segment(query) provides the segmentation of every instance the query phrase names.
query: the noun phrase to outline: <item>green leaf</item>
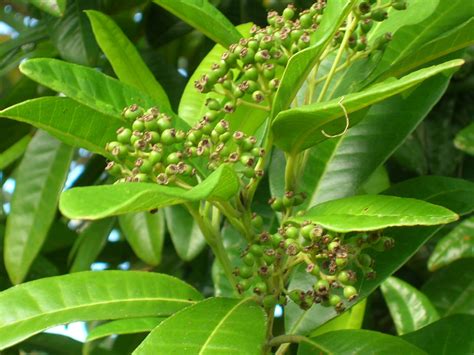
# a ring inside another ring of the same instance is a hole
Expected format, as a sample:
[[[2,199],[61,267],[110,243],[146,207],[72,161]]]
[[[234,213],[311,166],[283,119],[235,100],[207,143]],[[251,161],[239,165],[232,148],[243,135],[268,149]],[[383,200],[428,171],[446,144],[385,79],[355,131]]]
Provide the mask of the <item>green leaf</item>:
[[[0,153],[0,170],[2,170],[21,157],[27,148],[32,138],[31,136],[27,135],[16,142],[6,150]]]
[[[85,12],[90,20],[95,37],[100,47],[111,64],[117,77],[123,82],[132,86],[149,95],[156,100],[156,104],[159,108],[170,110],[171,108],[168,98],[165,92],[143,60],[134,45],[125,35],[118,25],[109,16],[97,11],[90,10]]]
[[[47,23],[51,39],[63,59],[67,61],[88,66],[93,66],[97,63],[100,53],[99,48],[94,39],[90,24],[83,10],[94,8],[98,6],[97,2],[93,0],[69,0],[64,14],[61,18],[55,19],[50,19]]]
[[[431,278],[423,285],[422,290],[429,298],[438,310],[441,316],[446,316],[458,313],[464,313],[474,315],[474,258],[459,259],[442,269],[435,272]]]
[[[340,355],[353,355],[378,354],[394,354],[427,355],[424,351],[398,337],[393,336],[374,331],[364,330],[340,330],[331,332],[309,339],[317,345],[320,345],[329,351],[329,354]],[[299,346],[298,355],[315,354],[315,347],[304,343]]]
[[[11,212],[7,219],[4,255],[6,269],[10,278],[14,284],[20,283],[25,277],[33,261],[38,254],[46,238],[49,229],[55,217],[59,196],[67,176],[74,149],[61,143],[46,133],[39,131],[29,145],[16,174],[16,188],[11,203]]]
[[[415,345],[430,354],[449,355],[454,353],[459,354],[470,354],[474,353],[474,340],[471,334],[474,334],[474,316],[470,315],[459,314],[444,318],[415,332],[403,335],[402,339]]]
[[[138,333],[147,333],[151,331],[158,325],[163,321],[163,318],[151,317],[141,318],[122,319],[105,323],[98,326],[94,328],[88,333],[86,341],[88,342],[113,335],[129,334]]]
[[[227,165],[222,165],[198,185],[189,190],[149,183],[123,183],[111,185],[74,188],[63,193],[60,200],[60,209],[66,217],[77,219],[99,219],[107,216],[135,212],[148,211],[153,209],[187,202],[207,199],[212,200],[226,200],[235,194],[241,185],[232,167]]]
[[[159,326],[155,328],[133,353],[134,355],[155,353],[166,354],[212,354],[223,353],[228,354],[232,353],[239,354],[261,354],[265,339],[265,326],[266,320],[264,310],[251,299],[210,298],[185,309],[162,322]]]
[[[458,216],[454,213],[443,207],[434,205],[420,200],[390,196],[376,195],[360,195],[326,202],[315,206],[308,210],[303,216],[289,219],[298,222],[310,220],[330,230],[338,232],[363,231],[377,230],[389,227],[400,226],[429,225],[434,225],[448,223],[457,220]]]
[[[137,256],[142,260],[148,264],[154,266],[158,265],[161,261],[164,238],[165,228],[164,214],[161,210],[156,213],[144,212],[126,214],[119,217],[120,226],[128,242]]]
[[[73,146],[80,147],[107,157],[111,155],[105,149],[106,143],[116,139],[116,135],[115,131],[126,124],[125,122],[112,116],[107,115],[96,111],[78,103],[68,98],[58,97],[44,97],[26,101],[8,108],[0,112],[1,116],[19,121],[28,123],[46,131],[62,141]]]
[[[384,297],[395,325],[398,335],[409,333],[417,330],[439,319],[440,318],[438,313],[426,295],[409,284],[401,280],[394,277],[390,277],[382,283],[381,288]]]
[[[20,67],[21,72],[32,79],[81,103],[91,108],[110,116],[120,117],[123,108],[134,103],[147,108],[154,105],[154,100],[147,95],[130,86],[104,74],[94,69],[54,59],[31,59],[21,64]]]
[[[40,9],[50,14],[51,15],[59,17],[63,15],[65,11],[66,7],[66,0],[28,0],[28,2]]]
[[[376,70],[368,77],[367,82],[373,82],[374,78],[391,76],[400,73],[405,73],[416,65],[420,65],[429,61],[443,56],[452,51],[459,49],[459,44],[457,40],[462,38],[454,38],[461,35],[458,31],[456,35],[451,36],[450,31],[471,20],[474,15],[474,10],[472,6],[467,6],[464,0],[454,0],[452,1],[441,1],[434,11],[422,21],[416,20],[409,25],[401,28],[395,33],[392,40],[385,50]],[[404,11],[393,15],[402,18],[418,16],[426,11],[431,11],[432,7],[436,3],[427,5],[424,0],[417,0],[415,6],[418,10],[414,9],[411,13],[409,8],[407,12],[413,14],[407,17]],[[400,22],[395,19],[387,24],[381,23],[377,35],[400,27]],[[447,35],[450,39],[442,39]],[[470,37],[472,43],[472,31]],[[439,43],[446,47],[440,47]],[[427,46],[431,43],[431,48]]]
[[[181,19],[200,31],[215,42],[227,47],[233,43],[237,43],[241,37],[239,33],[228,19],[215,7],[207,0],[154,0],[152,1],[161,6]]]
[[[408,180],[393,186],[383,194],[415,198],[451,209],[460,215],[464,215],[474,211],[474,184],[465,180],[443,177],[424,176],[419,178]],[[409,260],[424,243],[435,234],[439,227],[421,227],[397,228],[386,230],[386,235],[395,239],[395,248],[382,253],[373,253],[371,257],[375,258],[377,279],[359,281],[356,287],[359,291],[359,300],[363,299],[373,292],[381,283]],[[288,303],[285,322],[287,334],[307,334],[338,315],[333,309],[323,307],[319,305],[313,307],[307,311],[303,311],[293,304]],[[305,279],[309,274],[303,269],[292,278],[301,279],[293,287],[302,289],[310,287],[314,281]],[[436,307],[440,310],[430,293],[424,291]],[[473,276],[474,273],[466,273]]]
[[[274,101],[271,117],[274,118],[279,112],[288,108],[295,97],[300,88],[324,50],[331,41],[343,22],[349,14],[356,2],[355,0],[347,0],[345,1],[329,1],[326,7],[320,24],[310,47],[303,50],[291,57],[283,74],[280,85],[276,94]]]
[[[86,321],[92,320],[115,319],[129,317],[167,316],[203,298],[193,287],[171,276],[153,273],[133,271],[102,271],[100,272],[84,272],[32,281],[9,289],[0,293],[0,349],[4,349],[48,328],[57,325],[82,320]]]
[[[176,251],[180,258],[185,261],[191,261],[203,250],[206,245],[206,242],[202,233],[198,225],[190,214],[186,209],[186,208],[180,205],[176,205],[164,208],[167,228]]]
[[[75,340],[67,336],[58,335],[58,334],[41,333],[34,336],[25,341],[21,345],[21,350],[30,353],[37,353],[41,351],[47,354],[64,355],[81,354],[82,350],[83,343]]]
[[[361,186],[380,165],[384,163],[426,116],[444,92],[450,80],[443,75],[439,75],[425,81],[411,93],[407,96],[399,95],[393,97],[371,107],[365,118],[340,138],[327,140],[308,150],[305,169],[299,178],[298,187],[309,196],[301,208],[304,209],[319,203],[356,194]],[[270,183],[273,196],[281,196],[284,192],[284,165],[280,160],[270,167]]]
[[[91,222],[80,234],[73,246],[69,255],[69,260],[74,259],[70,268],[70,273],[90,270],[91,265],[99,255],[106,243],[109,235],[115,223],[115,218],[107,218]]]
[[[474,155],[474,123],[471,123],[471,124],[459,132],[456,136],[454,142],[455,146],[459,149],[471,155]]]
[[[463,221],[458,225],[438,242],[428,261],[428,268],[430,271],[434,271],[449,264],[457,259],[469,257],[474,257],[474,216]]]
[[[272,127],[275,137],[275,144],[288,152],[295,154],[328,138],[322,133],[334,134],[343,131],[346,123],[342,106],[349,116],[350,125],[356,124],[363,116],[365,112],[361,111],[371,105],[407,90],[419,84],[428,78],[445,71],[451,71],[465,62],[461,60],[453,60],[443,64],[422,69],[397,80],[393,79],[380,83],[360,92],[347,95],[343,98],[338,98],[325,102],[317,103],[287,110],[282,112],[276,117]]]

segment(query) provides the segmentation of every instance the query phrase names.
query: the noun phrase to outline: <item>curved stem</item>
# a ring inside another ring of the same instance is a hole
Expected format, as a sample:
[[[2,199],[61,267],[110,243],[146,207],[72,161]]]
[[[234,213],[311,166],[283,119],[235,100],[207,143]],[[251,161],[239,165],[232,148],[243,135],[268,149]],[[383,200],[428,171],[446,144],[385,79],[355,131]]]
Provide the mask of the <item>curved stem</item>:
[[[278,355],[282,354],[286,351],[289,346],[285,344],[296,343],[306,343],[321,351],[325,353],[331,353],[330,350],[310,339],[304,336],[300,335],[295,335],[289,334],[291,335],[281,335],[273,338],[269,341],[268,346],[274,346],[281,345],[276,353]]]

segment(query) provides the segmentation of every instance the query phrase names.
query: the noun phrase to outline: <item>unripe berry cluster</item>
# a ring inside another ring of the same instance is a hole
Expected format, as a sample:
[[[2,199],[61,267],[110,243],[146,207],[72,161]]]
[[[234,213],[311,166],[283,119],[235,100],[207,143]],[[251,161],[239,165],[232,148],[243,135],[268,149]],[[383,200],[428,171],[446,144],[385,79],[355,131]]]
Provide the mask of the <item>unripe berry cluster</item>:
[[[306,221],[300,225],[290,223],[280,228],[277,233],[273,234],[262,232],[256,241],[248,246],[241,255],[244,266],[235,269],[235,274],[240,277],[237,289],[241,292],[251,290],[260,297],[265,306],[273,302],[284,302],[279,291],[282,285],[275,285],[272,277],[277,274],[288,276],[293,266],[305,263],[307,272],[315,276],[315,282],[310,290],[294,289],[284,294],[303,309],[309,309],[314,303],[334,307],[336,311],[341,312],[346,308],[344,300],[351,302],[357,298],[358,292],[353,285],[357,280],[357,270],[368,279],[375,277],[374,260],[363,250],[370,248],[379,251],[387,250],[393,247],[394,243],[393,239],[382,236],[379,231],[368,234],[346,235],[325,230],[320,226],[310,221]]]
[[[241,173],[245,178],[251,178],[264,172],[255,170],[255,161],[265,153],[258,145],[255,137],[246,135],[239,131],[231,132],[227,121],[222,119],[217,121],[217,117],[206,116],[195,126],[187,131],[176,129],[172,117],[160,111],[154,107],[146,110],[136,105],[132,105],[124,109],[123,116],[131,123],[130,128],[122,127],[117,130],[117,141],[109,142],[105,149],[114,157],[114,161],[109,162],[106,169],[109,173],[120,178],[118,182],[154,182],[165,185],[187,178],[191,178],[198,173],[194,167],[193,160],[201,157],[206,159],[206,166],[210,171],[214,170],[223,163],[233,164],[237,172]]]

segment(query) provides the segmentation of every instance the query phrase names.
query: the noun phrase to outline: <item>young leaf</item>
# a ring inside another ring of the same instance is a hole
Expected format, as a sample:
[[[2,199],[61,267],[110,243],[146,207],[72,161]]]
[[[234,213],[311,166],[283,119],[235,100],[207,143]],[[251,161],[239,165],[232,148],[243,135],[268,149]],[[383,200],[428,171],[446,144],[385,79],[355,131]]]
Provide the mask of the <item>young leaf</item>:
[[[129,317],[167,316],[202,299],[201,295],[193,288],[182,281],[167,275],[146,272],[130,271],[104,271],[100,272],[84,272],[48,278],[30,282],[8,289],[0,293],[0,350],[19,342],[52,326],[80,320],[92,320],[115,319]]]
[[[303,216],[290,219],[301,222],[306,220],[310,220],[330,230],[338,232],[363,231],[376,230],[396,226],[433,225],[448,223],[458,219],[458,215],[443,207],[434,205],[420,200],[390,196],[376,195],[360,195],[326,202],[315,206],[308,210]]]
[[[6,269],[10,278],[14,284],[20,283],[25,277],[33,261],[39,252],[55,216],[57,208],[58,199],[68,173],[73,153],[73,148],[63,144],[44,132],[39,131],[31,142],[19,167],[16,177],[16,187],[11,204],[11,212],[7,219],[4,255]]]
[[[453,60],[443,64],[422,69],[397,80],[389,80],[375,85],[361,92],[350,94],[342,98],[337,98],[330,101],[312,104],[280,112],[273,123],[272,128],[275,135],[275,144],[290,153],[295,154],[328,138],[322,133],[334,134],[342,131],[347,123],[343,112],[347,112],[350,125],[355,125],[363,116],[361,111],[371,105],[407,90],[435,75],[447,71],[451,71],[463,64],[464,60]]]
[[[88,150],[102,155],[107,157],[111,155],[105,151],[106,143],[116,139],[116,135],[115,131],[119,128],[126,125],[125,122],[112,116],[101,113],[68,98],[60,97],[44,97],[26,101],[8,108],[0,112],[0,116],[28,123],[46,131],[67,144],[78,147],[82,147]]]
[[[120,117],[123,108],[134,103],[147,108],[155,105],[154,100],[144,93],[131,86],[121,82],[94,69],[78,65],[55,59],[31,59],[21,64],[20,67],[21,72],[32,79],[81,103],[91,108],[110,116]]]
[[[465,180],[443,177],[426,176],[405,181],[390,188],[383,194],[415,198],[446,207],[461,215],[465,215],[474,211],[474,184]],[[377,277],[373,280],[362,280],[356,287],[359,291],[359,299],[363,299],[375,290],[381,283],[409,260],[420,247],[435,234],[439,227],[411,227],[409,228],[399,228],[387,230],[387,236],[394,238],[395,242],[394,248],[379,255],[373,254],[376,264]],[[303,311],[296,307],[292,307],[291,312],[288,308],[293,304],[290,303],[287,307],[285,323],[288,334],[307,334],[338,315],[333,309],[316,306],[307,311]],[[296,273],[293,278],[297,277],[302,279],[301,283],[293,287],[305,289],[311,287],[312,283],[303,280],[309,274],[303,268],[300,273]],[[435,306],[440,309],[427,290],[423,290],[433,302]],[[472,275],[472,273],[463,273],[465,274]]]
[[[438,75],[423,82],[413,92],[406,96],[398,95],[372,106],[365,118],[357,125],[352,128],[342,137],[327,140],[307,150],[307,160],[304,171],[299,178],[298,187],[309,196],[300,208],[304,209],[315,204],[339,198],[347,197],[356,194],[360,187],[380,165],[384,163],[426,116],[445,91],[449,81],[444,75]],[[284,164],[279,156],[277,162],[271,164],[269,173],[271,190],[274,196],[281,196],[284,192]]]
[[[397,337],[378,332],[366,330],[340,330],[331,332],[309,339],[316,344],[322,346],[329,351],[329,354],[340,355],[358,354],[358,355],[374,353],[374,351],[379,354],[397,354],[426,355],[425,352],[412,344]],[[298,355],[304,355],[315,354],[315,350],[318,349],[307,343],[303,343],[299,345]]]
[[[237,43],[241,37],[239,33],[228,19],[215,7],[207,0],[154,0],[152,1],[161,6],[181,19],[200,31],[215,42],[227,47],[233,43]]]
[[[192,260],[203,250],[206,245],[206,242],[199,227],[194,219],[186,209],[186,208],[180,205],[176,205],[164,208],[167,228],[176,251],[179,257],[183,260],[188,262]]]
[[[60,200],[60,208],[64,215],[77,219],[98,219],[108,216],[134,212],[140,212],[191,201],[197,201],[205,199],[216,200],[226,200],[237,192],[240,186],[239,181],[232,167],[226,165],[222,165],[198,185],[189,190],[149,183],[125,183],[110,185],[75,188],[64,192]]]
[[[474,257],[474,216],[463,221],[458,225],[438,242],[428,261],[428,268],[430,271],[434,271],[443,267],[460,258]]]
[[[48,13],[51,15],[59,17],[63,15],[65,11],[66,7],[66,0],[28,0],[31,4]]]
[[[145,212],[131,213],[119,216],[119,220],[120,226],[128,242],[137,256],[149,265],[156,266],[161,262],[165,228],[165,224],[163,211],[160,210],[156,213]]]
[[[442,319],[414,332],[403,335],[401,339],[411,343],[425,351],[428,354],[432,354],[449,355],[454,353],[463,354],[470,354],[474,353],[474,340],[472,336],[474,333],[474,315],[456,314]]]
[[[142,92],[149,94],[152,98],[156,100],[156,104],[159,108],[170,110],[171,107],[167,96],[165,92],[143,60],[134,45],[125,35],[118,25],[109,17],[99,11],[88,10],[86,13],[90,20],[95,37],[100,47],[106,56],[113,68],[115,73],[120,80],[125,83],[134,86]]]
[[[459,132],[455,138],[454,143],[457,148],[471,155],[474,155],[474,123],[471,123],[471,124]]]
[[[108,237],[115,223],[115,218],[107,218],[91,222],[80,234],[73,246],[69,255],[69,260],[74,259],[70,268],[70,273],[90,270],[90,266],[96,259],[105,245]]]
[[[214,354],[218,353],[255,354],[261,354],[265,339],[265,325],[266,321],[263,309],[250,299],[210,298],[185,309],[167,319],[154,329],[133,353],[134,355],[156,353],[167,354],[171,353],[188,354]]]
[[[438,310],[441,316],[447,316],[458,313],[465,313],[474,315],[474,299],[472,296],[474,293],[474,266],[474,258],[459,259],[442,269],[435,272],[431,278],[423,285],[422,290],[429,298]]]
[[[439,314],[426,296],[426,295],[409,284],[401,280],[394,277],[390,277],[382,283],[381,288],[384,297],[395,325],[398,335],[409,333],[417,330],[439,319]]]
[[[288,108],[305,80],[323,51],[333,38],[334,35],[338,30],[343,22],[349,14],[356,2],[355,0],[348,0],[344,1],[331,1],[327,3],[321,23],[315,33],[315,37],[312,41],[311,46],[292,56],[289,61],[282,77],[280,85],[276,94],[271,116],[272,120],[279,112]]]
[[[138,333],[147,333],[151,331],[164,320],[164,318],[152,317],[145,318],[140,318],[122,319],[105,323],[98,326],[89,331],[86,341],[88,342],[113,335],[129,334]]]

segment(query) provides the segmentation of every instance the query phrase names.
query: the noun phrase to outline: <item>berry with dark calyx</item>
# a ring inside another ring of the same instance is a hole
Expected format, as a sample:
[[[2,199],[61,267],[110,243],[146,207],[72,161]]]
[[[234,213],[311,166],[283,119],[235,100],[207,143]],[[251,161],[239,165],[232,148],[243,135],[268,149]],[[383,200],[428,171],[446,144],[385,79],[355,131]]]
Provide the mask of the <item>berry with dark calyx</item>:
[[[336,307],[341,301],[341,297],[337,295],[333,294],[329,296],[329,300],[328,300],[330,305],[334,307]]]
[[[166,167],[165,172],[168,176],[178,175],[177,174],[179,173],[179,169],[177,165],[175,164],[170,164]]]
[[[167,156],[166,161],[169,164],[178,164],[178,162],[180,162],[182,158],[182,153],[178,152],[174,152],[172,153],[171,153]]]
[[[176,133],[175,129],[171,128],[172,129],[165,129],[162,133],[161,138],[161,142],[165,145],[170,145],[175,143],[175,139]]]
[[[262,228],[263,224],[263,219],[260,215],[254,214],[252,216],[251,223],[254,228],[258,230],[260,230]]]
[[[374,21],[381,22],[387,19],[388,18],[388,14],[386,10],[382,9],[373,9],[375,10],[371,11],[370,16]]]
[[[234,103],[230,102],[227,102],[224,106],[223,108],[224,112],[228,113],[232,113],[234,112],[236,108]]]
[[[293,239],[286,239],[285,242],[285,253],[290,256],[294,256],[298,254],[300,250],[300,247],[298,243]]]
[[[120,176],[122,172],[122,168],[120,164],[114,163],[116,162],[110,161],[112,162],[108,162],[105,169],[108,173],[114,176]]]
[[[306,239],[309,240],[311,240],[311,231],[313,230],[314,226],[311,222],[310,224],[305,224],[307,225],[302,226],[301,231],[302,236]]]
[[[358,294],[356,289],[352,286],[345,286],[343,290],[343,294],[346,299],[350,301],[352,301],[357,298]]]
[[[276,254],[274,250],[272,249],[266,249],[263,256],[263,259],[267,265],[271,265],[275,262],[276,258]],[[272,253],[269,252],[271,251]]]
[[[263,63],[271,59],[271,56],[268,50],[267,49],[263,49],[263,50],[258,51],[255,55],[254,59],[256,63]],[[255,80],[254,78],[253,80]]]
[[[255,171],[252,167],[246,166],[242,171],[242,172],[245,177],[250,179],[255,177]]]
[[[132,180],[134,182],[147,182],[149,179],[147,175],[142,173],[138,173],[140,174],[135,175]]]
[[[340,244],[338,241],[334,241],[329,243],[327,248],[328,250],[328,251],[332,252],[336,251],[337,248],[339,248]]]
[[[278,248],[281,244],[284,239],[283,238],[279,233],[275,233],[277,234],[273,234],[271,237],[272,244],[274,248]]]
[[[381,237],[376,243],[372,245],[372,248],[376,250],[381,252],[389,250],[392,248],[393,248],[394,244],[395,243],[393,239],[388,237]]]
[[[348,259],[345,257],[336,257],[335,264],[336,262],[337,267],[343,267],[347,265],[348,263]]]
[[[145,131],[145,126],[144,121],[140,118],[138,119],[137,119],[133,122],[132,127],[133,131],[137,131],[141,132]]]
[[[367,38],[365,36],[361,36],[358,41],[355,50],[358,51],[362,51],[366,49],[367,49]]]
[[[253,91],[252,98],[256,103],[259,103],[265,100],[265,96],[263,92],[259,90],[258,90],[254,92]]]
[[[133,104],[127,107],[122,111],[122,116],[123,114],[124,118],[130,122],[134,121],[136,119],[144,113],[144,109],[139,106],[135,104]]]
[[[365,14],[370,12],[371,8],[371,6],[368,2],[364,1],[363,1],[359,4],[358,8],[361,14]]]
[[[273,295],[268,295],[264,297],[262,303],[265,309],[272,309],[277,303],[277,297]]]
[[[276,78],[272,79],[269,83],[269,88],[274,91],[276,91],[280,85],[280,80]]]
[[[128,150],[126,146],[120,143],[117,143],[113,148],[111,152],[112,154],[113,155],[118,158],[124,158],[127,156],[128,152]]]
[[[142,159],[142,162],[139,168],[139,169],[141,173],[145,173],[147,174],[152,172],[153,168],[153,164],[147,159]]]
[[[118,129],[116,133],[117,133],[117,138],[118,142],[123,143],[121,144],[126,144],[130,143],[130,139],[132,135],[132,131],[131,130],[127,128],[122,127]]]
[[[407,4],[406,0],[393,0],[391,4],[394,9],[397,10],[405,10],[407,8]]]
[[[161,116],[157,121],[158,126],[160,131],[163,131],[172,127],[172,125],[171,118],[168,116]]]
[[[342,271],[338,273],[337,278],[338,281],[343,284],[347,284],[350,283],[350,276],[349,272],[345,271]]]
[[[327,294],[330,288],[330,286],[328,281],[324,279],[320,279],[313,285],[313,289],[320,294]]]
[[[319,276],[320,272],[320,269],[318,265],[313,263],[309,264],[308,264],[306,268],[306,272],[307,272],[315,276]]]
[[[362,33],[368,33],[372,27],[373,25],[373,20],[369,18],[362,20],[360,24],[360,28]]]
[[[156,178],[157,183],[160,185],[167,185],[169,182],[169,177],[164,173],[160,173]]]
[[[280,198],[271,198],[269,201],[269,203],[270,205],[273,210],[279,212],[283,211],[284,208],[282,199]]]
[[[268,80],[270,80],[274,78],[275,74],[275,67],[273,64],[269,63],[268,63],[263,66],[263,76]]]
[[[257,282],[254,287],[253,292],[260,295],[261,294],[265,294],[267,291],[267,286],[265,282],[261,281],[262,282]]]
[[[298,206],[302,204],[305,200],[307,197],[306,193],[302,192],[295,195],[294,200],[294,206]]]
[[[253,62],[254,61],[255,51],[249,48],[245,48],[245,47],[240,50],[239,55],[240,58],[244,64],[249,64]]]
[[[388,44],[392,39],[392,34],[389,32],[388,32],[383,35],[382,35],[375,40],[373,46],[372,45],[373,50],[383,50]]]
[[[294,5],[290,4],[284,9],[282,15],[284,19],[288,21],[293,19],[293,18],[295,15],[295,10]]]
[[[264,265],[265,266],[261,266],[258,270],[258,273],[261,277],[265,279],[269,277],[271,275],[270,270],[268,266]]]
[[[151,131],[155,131],[159,129],[158,124],[156,119],[153,115],[149,114],[145,114],[143,117],[144,123],[146,130]]]
[[[295,303],[299,305],[302,301],[304,299],[305,293],[303,290],[297,289],[293,289],[288,293],[288,297]]]
[[[292,191],[286,191],[282,199],[282,204],[283,202],[284,207],[289,208],[293,206],[294,202],[294,192]]]
[[[305,33],[303,33],[303,34],[298,41],[297,45],[299,50],[300,50],[304,49],[308,47],[310,43],[310,38],[309,34]]]
[[[246,291],[250,288],[251,284],[252,283],[248,280],[242,280],[238,282],[236,286],[239,293],[242,293]]]

